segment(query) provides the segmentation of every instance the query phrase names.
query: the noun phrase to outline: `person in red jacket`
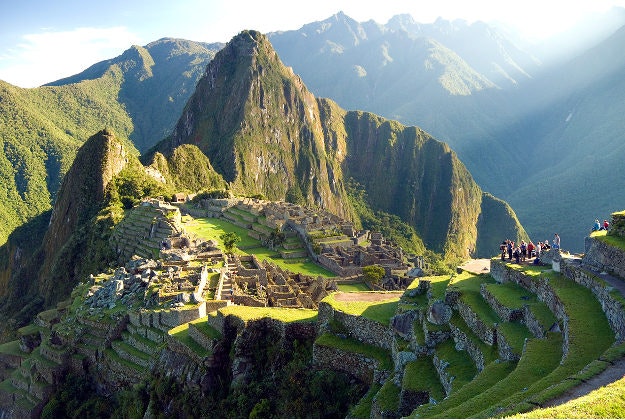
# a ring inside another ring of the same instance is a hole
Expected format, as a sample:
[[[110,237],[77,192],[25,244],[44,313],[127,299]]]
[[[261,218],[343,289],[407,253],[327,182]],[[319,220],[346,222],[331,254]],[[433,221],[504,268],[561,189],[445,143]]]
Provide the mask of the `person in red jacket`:
[[[532,258],[534,249],[535,249],[535,246],[531,240],[530,240],[527,246],[527,250],[528,258]]]

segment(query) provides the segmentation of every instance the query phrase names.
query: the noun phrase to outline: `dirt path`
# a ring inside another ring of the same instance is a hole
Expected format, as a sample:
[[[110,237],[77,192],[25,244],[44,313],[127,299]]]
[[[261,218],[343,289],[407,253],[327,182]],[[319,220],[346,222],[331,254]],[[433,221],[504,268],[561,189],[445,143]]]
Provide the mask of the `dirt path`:
[[[601,387],[605,386],[625,377],[625,357],[616,361],[601,373],[578,385],[556,398],[545,403],[544,407],[551,407],[563,404],[570,401],[585,395]]]
[[[490,259],[473,259],[460,266],[459,268],[470,273],[477,274],[486,274],[490,273]]]

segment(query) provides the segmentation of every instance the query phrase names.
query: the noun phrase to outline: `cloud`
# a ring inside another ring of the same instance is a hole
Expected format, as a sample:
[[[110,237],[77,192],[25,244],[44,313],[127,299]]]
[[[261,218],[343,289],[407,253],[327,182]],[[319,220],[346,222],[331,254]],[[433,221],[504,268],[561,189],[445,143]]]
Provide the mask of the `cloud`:
[[[76,74],[97,62],[118,56],[132,45],[140,43],[139,37],[129,31],[124,27],[96,28],[83,27],[67,31],[57,31],[43,30],[37,33],[23,35],[22,40],[19,44],[0,55],[0,79],[21,87],[34,87]]]

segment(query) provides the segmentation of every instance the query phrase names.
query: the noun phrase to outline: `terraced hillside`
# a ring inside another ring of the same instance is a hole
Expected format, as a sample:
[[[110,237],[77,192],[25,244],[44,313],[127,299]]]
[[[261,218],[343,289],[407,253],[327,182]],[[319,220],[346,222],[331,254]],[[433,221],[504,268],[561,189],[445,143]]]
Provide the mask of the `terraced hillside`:
[[[606,370],[625,356],[625,286],[618,274],[625,272],[625,247],[618,246],[622,238],[598,235],[588,238],[588,252],[581,258],[553,250],[541,256],[544,265],[519,265],[496,258],[490,260],[490,272],[478,274],[465,271],[449,276],[422,278],[413,282],[405,292],[337,292],[320,301],[317,310],[237,306],[205,296],[205,300],[173,305],[180,292],[155,287],[177,270],[174,263],[134,259],[122,270],[96,276],[76,287],[70,299],[39,315],[35,324],[20,329],[20,339],[0,345],[0,406],[7,417],[59,416],[59,402],[73,378],[86,378],[105,395],[131,396],[137,415],[171,415],[189,417],[259,412],[265,415],[284,412],[264,401],[254,386],[267,381],[298,381],[300,393],[328,386],[323,407],[316,407],[316,415],[345,416],[360,418],[429,418],[502,417],[547,406],[556,397]],[[284,398],[283,410],[308,407],[297,395],[286,395],[276,382],[274,391]],[[229,399],[223,392],[239,396],[239,411],[216,411]],[[296,376],[280,376],[295,369],[293,354],[305,355]],[[361,400],[351,401],[336,383],[341,383]],[[325,372],[310,382],[303,382],[303,373]],[[179,274],[190,281],[194,273]]]
[[[328,302],[319,311],[320,335],[315,344],[316,363],[352,370],[372,381],[370,391],[351,412],[352,417],[391,418],[402,416],[425,418],[501,417],[549,405],[552,399],[603,371],[624,354],[625,300],[616,287],[605,280],[607,267],[591,265],[591,261],[553,252],[542,257],[548,265],[537,266],[512,264],[496,259],[491,260],[491,273],[479,275],[465,272],[448,277],[424,279],[414,283],[395,304],[397,311],[384,322],[365,320],[367,311],[349,313],[350,309]],[[611,281],[622,283],[622,279],[611,277]]]

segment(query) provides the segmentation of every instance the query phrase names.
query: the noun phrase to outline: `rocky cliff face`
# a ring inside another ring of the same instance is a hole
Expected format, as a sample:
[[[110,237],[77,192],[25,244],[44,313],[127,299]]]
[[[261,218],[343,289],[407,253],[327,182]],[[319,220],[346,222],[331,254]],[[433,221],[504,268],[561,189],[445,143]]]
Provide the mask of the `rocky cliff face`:
[[[105,129],[92,136],[79,150],[72,166],[65,177],[58,194],[38,258],[40,264],[30,263],[40,269],[38,276],[38,293],[47,301],[65,297],[75,284],[80,260],[89,252],[86,248],[85,239],[87,226],[92,223],[92,218],[101,210],[108,184],[127,164],[131,157],[121,142],[109,131]],[[81,247],[83,252],[72,252]]]

